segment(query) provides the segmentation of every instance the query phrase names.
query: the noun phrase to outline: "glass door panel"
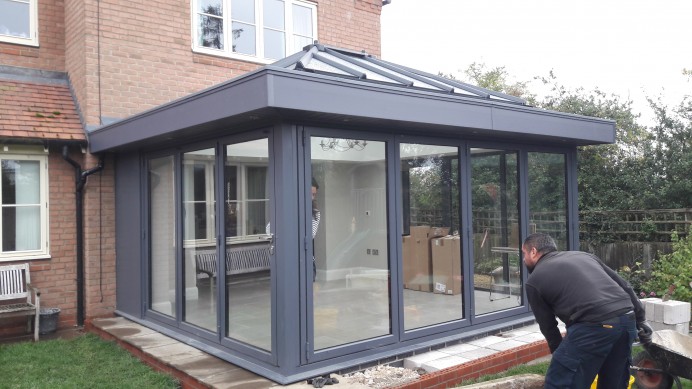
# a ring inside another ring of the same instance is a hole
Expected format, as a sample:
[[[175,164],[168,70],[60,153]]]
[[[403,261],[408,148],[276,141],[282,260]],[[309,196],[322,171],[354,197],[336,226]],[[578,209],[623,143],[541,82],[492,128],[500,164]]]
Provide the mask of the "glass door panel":
[[[271,350],[271,329],[272,317],[271,300],[270,247],[271,243],[269,219],[270,201],[268,191],[270,179],[268,172],[269,161],[268,140],[263,139],[227,145],[224,170],[225,222],[226,311],[225,336],[265,350]]]
[[[150,289],[149,308],[165,315],[176,316],[176,291],[175,287],[176,273],[175,195],[174,168],[174,158],[170,156],[149,160],[148,185],[150,217],[149,224],[150,246],[150,261],[149,265]]]
[[[459,226],[459,155],[457,147],[401,143],[400,148],[401,184],[403,227],[402,248],[404,318],[404,329],[408,330],[461,319],[463,315],[461,240],[458,234]]]
[[[550,235],[555,241],[559,250],[568,250],[567,237],[567,203],[566,180],[566,155],[559,153],[551,153],[529,152],[528,156],[529,200],[529,221],[534,228],[534,232],[541,232]]]
[[[314,270],[309,275],[313,293],[312,303],[313,341],[314,351],[391,334],[391,313],[389,289],[390,274],[387,232],[387,193],[386,142],[331,138],[311,137],[312,192],[312,210],[310,214],[314,257]]]
[[[472,149],[471,163],[472,213],[473,243],[474,291],[475,314],[480,315],[515,307],[521,305],[522,286],[520,252],[518,178],[517,153],[513,151],[486,149]]]
[[[217,270],[215,232],[215,187],[214,183],[215,165],[215,152],[213,148],[184,153],[182,157],[182,207],[184,248],[183,259],[184,274],[183,278],[184,288],[184,321],[215,332],[217,327],[217,313],[215,285],[217,280]]]

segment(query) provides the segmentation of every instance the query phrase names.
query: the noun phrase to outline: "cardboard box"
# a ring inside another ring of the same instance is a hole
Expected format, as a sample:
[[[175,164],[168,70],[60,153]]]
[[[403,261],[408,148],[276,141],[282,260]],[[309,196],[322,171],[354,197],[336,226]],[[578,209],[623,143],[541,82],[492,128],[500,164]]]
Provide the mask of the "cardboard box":
[[[408,289],[429,292],[433,292],[432,283],[432,261],[430,240],[437,237],[446,235],[450,229],[445,227],[413,226],[410,229],[410,241],[404,249],[404,287]],[[408,248],[409,255],[405,254]]]
[[[402,236],[402,252],[403,280],[404,288],[412,289],[412,282],[415,277],[416,271],[415,259],[414,255],[413,246],[413,237],[409,235]]]
[[[434,293],[442,294],[455,295],[460,294],[462,289],[461,260],[461,244],[459,236],[447,236],[431,240],[433,280]]]

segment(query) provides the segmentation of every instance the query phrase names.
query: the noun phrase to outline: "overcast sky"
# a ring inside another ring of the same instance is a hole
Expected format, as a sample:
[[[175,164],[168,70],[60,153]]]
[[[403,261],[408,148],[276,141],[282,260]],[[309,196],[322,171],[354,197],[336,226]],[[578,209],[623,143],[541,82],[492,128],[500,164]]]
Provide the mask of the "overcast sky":
[[[588,0],[574,1],[552,0],[394,0],[382,9],[382,59],[433,73],[455,73],[462,79],[464,70],[473,62],[484,63],[489,67],[504,66],[514,80],[527,81],[538,75],[545,76],[552,69],[561,83],[570,87],[598,88],[634,100],[635,111],[650,116],[644,97],[662,95],[665,102],[672,105],[680,102],[684,94],[692,95],[692,84],[681,73],[683,68],[692,69],[692,0]],[[540,92],[535,83],[532,90]]]

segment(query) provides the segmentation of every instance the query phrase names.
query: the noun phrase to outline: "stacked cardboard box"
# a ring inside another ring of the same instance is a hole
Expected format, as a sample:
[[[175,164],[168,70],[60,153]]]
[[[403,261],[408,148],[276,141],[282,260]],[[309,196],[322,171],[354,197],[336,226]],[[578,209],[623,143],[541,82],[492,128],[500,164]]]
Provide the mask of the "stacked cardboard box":
[[[432,272],[433,268],[431,250],[431,239],[447,235],[450,228],[422,226],[411,226],[409,235],[402,238],[403,260],[403,265],[404,287],[408,289],[430,292],[433,292],[432,283]]]
[[[434,293],[443,294],[456,295],[461,293],[462,284],[461,265],[461,244],[459,235],[447,236],[434,239],[431,241],[432,253],[433,281]]]

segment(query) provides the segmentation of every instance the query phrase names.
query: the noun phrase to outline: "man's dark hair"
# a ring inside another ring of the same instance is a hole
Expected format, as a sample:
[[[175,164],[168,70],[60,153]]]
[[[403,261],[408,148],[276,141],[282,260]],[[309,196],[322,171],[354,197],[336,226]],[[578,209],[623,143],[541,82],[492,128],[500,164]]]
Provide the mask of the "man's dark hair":
[[[311,186],[317,188],[315,189],[319,189],[319,186],[315,178],[313,177],[312,176],[311,185]]]
[[[537,252],[542,255],[546,254],[550,252],[557,251],[557,247],[555,242],[552,237],[544,233],[535,233],[528,236],[524,241],[523,246],[529,249],[536,248]]]

